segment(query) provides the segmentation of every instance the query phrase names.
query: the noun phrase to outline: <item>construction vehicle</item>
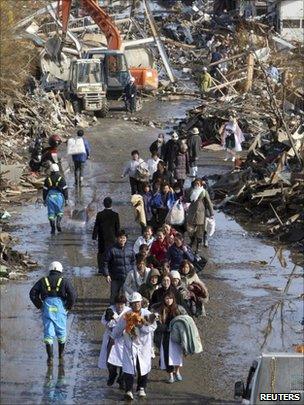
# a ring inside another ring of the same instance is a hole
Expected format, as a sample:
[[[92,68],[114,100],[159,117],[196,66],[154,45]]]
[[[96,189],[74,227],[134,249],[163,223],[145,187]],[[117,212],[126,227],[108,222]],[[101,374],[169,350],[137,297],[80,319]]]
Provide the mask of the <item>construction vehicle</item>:
[[[75,113],[79,113],[83,111],[93,111],[97,117],[105,117],[108,112],[108,103],[106,95],[106,86],[104,82],[100,61],[97,59],[79,59],[71,62],[68,86],[65,92],[66,98],[71,101]]]
[[[98,58],[101,59],[103,73],[105,82],[107,86],[107,95],[108,99],[118,99],[122,94],[124,88],[131,75],[135,78],[136,87],[140,90],[156,90],[158,87],[158,77],[156,69],[150,68],[129,67],[122,49],[122,41],[118,29],[107,13],[99,6],[97,0],[81,0],[81,6],[91,17],[105,35],[107,41],[108,49],[98,49]],[[73,0],[58,0],[58,14],[62,23],[62,40],[64,40],[67,34],[71,7]],[[97,56],[90,52],[85,57]]]

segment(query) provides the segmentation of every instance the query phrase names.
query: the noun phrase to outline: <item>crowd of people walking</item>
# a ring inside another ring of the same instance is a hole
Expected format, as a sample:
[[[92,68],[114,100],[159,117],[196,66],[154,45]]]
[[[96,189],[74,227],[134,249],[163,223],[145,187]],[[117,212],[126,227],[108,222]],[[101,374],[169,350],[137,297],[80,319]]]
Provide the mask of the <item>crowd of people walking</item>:
[[[214,214],[207,179],[197,178],[197,165],[201,142],[198,128],[193,128],[187,139],[179,139],[178,133],[174,132],[166,143],[163,133],[149,146],[151,157],[146,161],[142,159],[138,150],[131,151],[131,158],[124,167],[122,177],[129,177],[132,204],[136,221],[139,225],[137,238],[131,243],[125,230],[119,228],[119,215],[111,209],[112,201],[108,196],[104,200],[104,210],[97,214],[92,239],[98,238],[98,272],[106,278],[110,286],[110,305],[103,314],[102,323],[105,327],[98,366],[108,370],[107,386],[113,386],[116,381],[120,388],[125,391],[125,398],[131,401],[134,397],[133,387],[136,374],[138,397],[145,397],[148,378],[153,358],[159,354],[159,367],[167,372],[167,383],[182,382],[183,355],[198,353],[202,350],[200,339],[194,319],[206,315],[205,306],[209,299],[208,289],[198,275],[207,262],[202,255],[202,243],[207,249],[210,224],[214,226]],[[186,187],[186,179],[190,180],[189,187]],[[185,240],[188,234],[189,244]]]
[[[129,177],[132,204],[138,228],[138,234],[134,242],[130,241],[127,232],[121,228],[119,214],[112,210],[112,197],[103,198],[104,209],[97,213],[92,235],[93,240],[98,240],[97,266],[99,275],[103,275],[110,287],[109,305],[102,317],[102,323],[105,327],[98,364],[99,368],[108,370],[107,386],[112,386],[116,381],[125,394],[125,398],[131,401],[134,397],[133,385],[137,374],[137,392],[139,397],[145,397],[153,357],[159,356],[159,367],[167,372],[167,382],[171,384],[182,381],[183,354],[201,353],[202,349],[200,338],[194,319],[206,315],[205,306],[209,299],[208,289],[198,275],[207,263],[202,253],[203,246],[208,249],[208,235],[212,235],[215,226],[213,209],[207,179],[198,177],[198,159],[201,146],[200,131],[194,127],[187,137],[181,140],[176,132],[171,132],[171,137],[166,143],[163,133],[149,146],[151,157],[146,161],[142,159],[138,150],[131,151],[131,159],[125,164],[121,177]],[[30,292],[30,297],[35,306],[43,310],[44,336],[49,365],[53,363],[53,339],[58,338],[60,361],[63,361],[64,347],[67,333],[66,329],[67,313],[75,303],[76,293],[69,281],[62,277],[63,266],[58,262],[53,262],[50,267],[50,274],[37,282]],[[51,174],[47,178],[44,185],[44,200],[47,206],[52,235],[60,231],[64,205],[68,200],[67,186],[57,164],[53,163],[50,167]],[[83,182],[83,166],[90,153],[90,146],[82,131],[78,131],[77,136],[69,146],[75,168],[75,186]]]

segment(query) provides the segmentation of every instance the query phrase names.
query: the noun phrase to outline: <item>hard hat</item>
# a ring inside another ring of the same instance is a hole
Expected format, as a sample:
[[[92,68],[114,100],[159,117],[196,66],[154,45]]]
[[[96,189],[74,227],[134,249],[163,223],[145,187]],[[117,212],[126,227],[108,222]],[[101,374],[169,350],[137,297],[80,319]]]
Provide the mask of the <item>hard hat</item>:
[[[50,166],[50,171],[53,172],[59,172],[59,168],[58,164],[54,163]]]
[[[141,294],[137,292],[135,292],[131,294],[131,297],[130,295],[128,302],[129,300],[129,303],[139,302],[143,301],[141,300],[143,299]]]
[[[57,271],[61,272],[63,271],[63,267],[61,263],[57,261],[55,261],[51,263],[49,267],[49,271]]]
[[[207,67],[203,67],[203,71],[206,72],[207,72],[208,68],[207,70]]]
[[[174,270],[173,269],[170,273],[171,277],[177,279],[181,280],[181,276],[179,272],[180,271]]]
[[[199,131],[197,127],[194,127],[191,131],[192,134],[199,134]]]
[[[177,133],[175,131],[171,134],[171,138],[174,140],[178,140],[178,138],[179,138]]]

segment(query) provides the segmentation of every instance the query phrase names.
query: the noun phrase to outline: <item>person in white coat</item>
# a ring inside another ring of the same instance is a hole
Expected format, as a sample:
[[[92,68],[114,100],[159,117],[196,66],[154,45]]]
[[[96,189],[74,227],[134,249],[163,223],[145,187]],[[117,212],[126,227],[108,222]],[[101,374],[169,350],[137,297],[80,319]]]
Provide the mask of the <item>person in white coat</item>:
[[[149,176],[151,182],[153,175],[157,170],[157,166],[160,160],[160,159],[157,152],[153,151],[155,152],[151,153],[151,158],[147,159],[147,161],[146,162],[150,177]]]
[[[131,160],[125,165],[121,178],[123,178],[128,175],[129,177],[131,192],[132,195],[136,194],[140,194],[142,192],[142,188],[141,183],[138,179],[137,176],[137,170],[139,166],[146,168],[146,164],[143,159],[140,158],[138,150],[133,150],[131,153]]]
[[[152,244],[155,239],[153,236],[153,228],[150,226],[146,226],[144,230],[143,235],[138,237],[135,242],[133,248],[134,253],[137,254],[139,253],[140,246],[144,244],[148,246],[150,248]]]
[[[123,387],[122,372],[123,337],[121,337],[114,339],[112,333],[113,329],[121,317],[123,317],[126,312],[130,311],[130,307],[126,306],[126,299],[124,295],[118,295],[115,299],[115,304],[108,307],[102,317],[101,322],[106,328],[103,336],[101,349],[98,364],[99,369],[108,369],[109,374],[107,384],[108,386],[112,386],[116,379],[117,375],[119,375],[117,381],[121,387]]]
[[[129,301],[130,296],[135,292],[138,292],[141,285],[146,282],[149,274],[150,270],[147,266],[146,268],[146,262],[145,258],[142,254],[138,254],[137,256],[136,254],[136,265],[133,270],[130,271],[127,276],[123,286],[123,290],[125,294],[127,300]]]
[[[133,390],[134,378],[137,372],[137,385],[139,397],[146,397],[145,389],[147,385],[148,375],[151,369],[151,358],[153,338],[153,333],[157,327],[154,315],[149,310],[142,308],[142,295],[136,292],[132,294],[129,300],[131,311],[127,312],[124,317],[120,319],[113,332],[114,338],[124,337],[122,369],[124,374],[125,390],[125,399],[129,400],[133,400]]]
[[[179,315],[186,315],[187,313],[183,306],[177,305],[175,296],[173,292],[169,291],[164,296],[162,302],[158,307],[154,306],[153,311],[159,313],[159,323],[155,334],[157,342],[160,342],[160,368],[167,371],[169,375],[168,383],[173,383],[176,381],[182,381],[180,370],[183,364],[183,350],[181,345],[171,340],[169,329],[169,325],[172,319]]]

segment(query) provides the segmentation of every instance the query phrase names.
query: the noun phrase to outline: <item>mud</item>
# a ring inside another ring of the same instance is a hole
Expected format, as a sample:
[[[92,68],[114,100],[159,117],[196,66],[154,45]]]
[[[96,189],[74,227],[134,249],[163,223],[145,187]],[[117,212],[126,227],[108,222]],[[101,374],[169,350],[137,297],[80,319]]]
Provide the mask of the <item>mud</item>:
[[[96,275],[96,260],[97,246],[90,236],[96,211],[102,208],[102,200],[107,195],[112,195],[115,209],[120,213],[122,225],[129,233],[132,241],[141,230],[133,222],[133,213],[129,204],[129,183],[120,178],[123,164],[129,157],[129,151],[135,148],[141,150],[144,157],[148,157],[148,147],[160,131],[153,128],[139,126],[127,121],[119,120],[120,113],[116,112],[114,119],[103,119],[95,128],[86,130],[94,151],[86,169],[84,186],[81,195],[75,194],[71,172],[67,177],[71,193],[71,206],[66,210],[63,234],[51,238],[44,207],[34,203],[21,207],[13,207],[17,213],[14,217],[15,235],[20,241],[19,249],[30,253],[40,264],[39,270],[29,274],[27,280],[1,286],[1,404],[46,404],[50,403],[71,404],[106,404],[119,402],[123,395],[116,389],[106,387],[106,376],[97,366],[102,334],[101,316],[108,303],[108,287],[103,278]],[[303,288],[300,265],[295,267],[289,251],[256,237],[233,220],[221,213],[216,213],[217,229],[208,249],[209,263],[202,277],[210,290],[211,299],[206,308],[208,317],[198,320],[205,350],[201,355],[185,358],[183,373],[184,381],[170,385],[165,382],[167,375],[157,369],[157,359],[151,372],[146,403],[164,404],[171,400],[179,404],[189,403],[216,404],[233,403],[233,383],[241,377],[245,377],[252,360],[262,351],[291,351],[293,345],[301,340],[301,302],[299,297]],[[58,368],[56,362],[53,369],[48,369],[42,341],[42,328],[39,311],[34,309],[28,297],[29,289],[38,278],[45,274],[47,264],[56,259],[63,263],[66,275],[71,278],[78,291],[77,304],[69,316],[69,337],[64,368]],[[187,109],[193,106],[194,102],[172,103],[161,102],[146,103],[144,109],[139,115],[162,121],[168,127],[182,117]],[[230,167],[222,161],[221,152],[204,151],[200,159],[199,174],[223,173]],[[288,277],[294,268],[294,272],[289,284]]]

